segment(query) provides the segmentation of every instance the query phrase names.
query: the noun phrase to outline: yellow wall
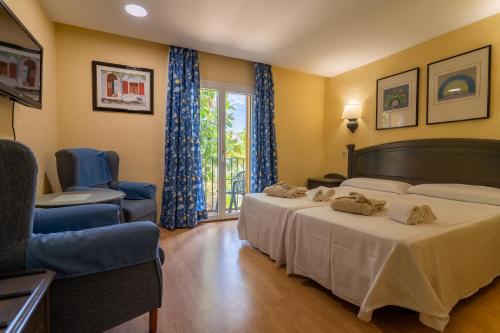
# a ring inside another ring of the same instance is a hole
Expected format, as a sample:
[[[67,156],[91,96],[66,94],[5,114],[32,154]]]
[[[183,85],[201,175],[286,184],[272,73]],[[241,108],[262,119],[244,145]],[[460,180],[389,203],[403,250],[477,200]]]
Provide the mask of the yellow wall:
[[[82,146],[118,151],[121,157],[120,170],[120,177],[127,180],[152,182],[158,186],[158,200],[163,183],[165,110],[168,55],[168,46],[56,23],[57,57],[57,67],[59,148]],[[312,153],[311,146],[320,147],[323,140],[323,136],[321,123],[323,119],[325,78],[278,68],[273,68],[276,87],[276,120],[280,179],[286,179],[297,184],[304,184],[307,177],[315,175],[322,166],[322,154]],[[155,81],[154,116],[111,112],[92,112],[92,95],[91,60],[123,64],[154,69]],[[254,70],[252,62],[200,52],[199,57],[201,79],[254,87]],[[296,156],[300,157],[299,163]]]
[[[59,148],[80,147],[91,147],[102,150],[116,150],[120,156],[120,177],[126,180],[151,182],[161,186],[162,178],[164,137],[167,58],[168,50],[167,46],[60,24],[56,24],[57,55],[58,107]],[[154,116],[112,112],[92,112],[92,73],[91,62],[94,60],[154,69]]]
[[[42,100],[43,110],[25,107],[19,104],[15,104],[15,124],[17,139],[31,148],[36,156],[38,164],[38,177],[37,188],[38,194],[50,191],[52,184],[58,183],[55,169],[54,154],[57,148],[57,127],[56,78],[55,74],[56,68],[55,36],[54,25],[48,18],[37,0],[26,0],[22,1],[6,0],[5,2],[44,48],[43,61],[43,92]],[[0,138],[12,139],[11,122],[11,101],[4,97],[0,97]]]
[[[353,143],[359,148],[376,144],[394,141],[422,138],[452,137],[500,139],[500,115],[497,109],[497,101],[500,96],[500,65],[497,61],[500,44],[499,32],[500,26],[500,14],[443,35],[378,61],[334,77],[327,80],[325,118],[324,122],[326,158],[325,167],[330,170],[346,174],[347,166],[347,159],[343,154],[346,144]],[[491,104],[490,119],[467,121],[455,123],[426,125],[426,96],[427,64],[441,59],[484,46],[492,43]],[[383,77],[419,66],[420,68],[419,127],[385,130],[379,131],[375,130],[376,104],[376,80]],[[342,122],[341,117],[344,104],[356,102],[361,104],[362,114],[359,127],[354,134],[350,133],[346,127],[346,120]]]
[[[307,178],[331,171],[346,173],[345,144],[353,143],[360,147],[391,141],[435,137],[467,137],[500,139],[500,116],[496,111],[496,100],[500,93],[500,83],[497,79],[500,69],[495,60],[500,43],[497,32],[500,28],[499,14],[428,41],[378,61],[329,79],[273,66],[275,86],[275,116],[277,135],[279,179],[298,185],[305,184]],[[36,0],[17,1],[7,0],[8,4],[44,47],[43,110],[38,110],[16,105],[16,127],[19,140],[33,148],[39,164],[38,192],[49,191],[50,187],[59,188],[53,155],[57,149],[78,146],[86,146],[119,151],[122,160],[120,175],[123,179],[152,182],[162,187],[166,89],[168,46],[50,22]],[[483,46],[492,43],[491,119],[425,126],[426,96],[426,65],[430,62]],[[155,70],[155,112],[154,116],[92,111],[91,60],[97,60],[151,68]],[[377,79],[418,66],[421,68],[419,127],[379,131],[375,131],[375,85]],[[200,52],[200,71],[202,79],[249,86],[254,86],[254,71],[252,62]],[[340,118],[344,103],[361,102],[363,112],[359,128],[353,135],[349,132]],[[0,98],[0,138],[10,138],[10,102],[5,98]]]
[[[279,180],[283,180],[295,185],[305,185],[308,177],[316,177],[324,174],[324,133],[323,129],[325,100],[325,86],[326,78],[319,76],[290,70],[277,67],[273,67],[273,76],[275,87],[275,121],[277,142],[278,164],[278,172]]]
[[[163,184],[164,148],[165,140],[165,119],[167,82],[168,46],[164,45],[56,23],[57,49],[57,66],[59,122],[59,148],[78,147],[93,147],[104,150],[114,150],[120,153],[120,178],[132,181],[152,182],[158,186],[158,200]],[[109,112],[92,112],[92,88],[91,64],[93,60],[150,68],[154,70],[154,116],[146,115]],[[250,62],[200,52],[200,75],[202,79],[221,81],[236,84],[253,86],[253,68]]]
[[[243,86],[254,87],[255,83],[254,70],[253,63],[248,61],[202,52],[199,52],[199,56],[200,76],[202,80],[216,81],[239,85]]]

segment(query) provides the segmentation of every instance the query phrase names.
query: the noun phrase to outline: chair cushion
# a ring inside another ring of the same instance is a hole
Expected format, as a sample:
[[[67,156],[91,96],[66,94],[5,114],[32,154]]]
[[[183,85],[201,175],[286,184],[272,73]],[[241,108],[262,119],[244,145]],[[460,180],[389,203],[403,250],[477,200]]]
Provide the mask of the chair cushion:
[[[121,211],[119,206],[108,204],[96,204],[92,205],[88,205],[64,207],[48,209],[35,209],[33,223],[33,234],[44,234],[68,231],[74,231],[88,229],[110,225],[119,224]]]
[[[33,234],[29,241],[26,256],[26,269],[46,268],[55,271],[58,278],[86,275],[134,265],[156,260],[158,253],[159,228],[150,222],[143,223],[131,223],[114,225],[78,231],[71,231],[47,234]]]
[[[137,200],[128,200],[124,199],[123,202],[123,209],[126,221],[130,222],[131,221],[142,221],[144,217],[154,216],[156,212],[156,201],[151,199]]]
[[[122,191],[126,194],[126,199],[130,200],[155,199],[156,197],[156,186],[152,184],[148,183],[138,182],[133,182],[120,181],[111,183],[111,188]]]

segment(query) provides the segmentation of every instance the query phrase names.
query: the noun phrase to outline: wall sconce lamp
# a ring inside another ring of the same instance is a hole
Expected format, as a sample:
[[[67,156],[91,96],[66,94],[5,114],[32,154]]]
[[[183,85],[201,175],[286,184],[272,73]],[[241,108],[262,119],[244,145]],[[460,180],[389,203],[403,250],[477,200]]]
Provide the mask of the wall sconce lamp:
[[[347,127],[353,134],[355,131],[358,127],[358,123],[357,119],[359,119],[361,114],[360,104],[346,104],[344,108],[344,110],[342,114],[342,119],[348,119]]]

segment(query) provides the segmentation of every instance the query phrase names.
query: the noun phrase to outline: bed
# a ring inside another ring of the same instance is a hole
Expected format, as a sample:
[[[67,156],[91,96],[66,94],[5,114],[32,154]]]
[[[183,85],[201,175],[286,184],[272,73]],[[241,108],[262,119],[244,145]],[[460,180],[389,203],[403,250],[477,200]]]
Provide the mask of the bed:
[[[370,217],[354,215],[334,211],[329,207],[319,207],[296,211],[288,222],[286,231],[287,269],[289,273],[308,277],[318,282],[338,296],[360,307],[358,318],[370,321],[373,310],[388,305],[397,305],[417,311],[423,324],[442,331],[448,322],[451,309],[461,299],[469,296],[489,283],[500,274],[500,205],[460,201],[426,195],[418,193],[403,195],[405,199],[420,204],[429,204],[438,216],[437,222],[429,225],[408,226],[389,220],[386,213],[382,212]],[[361,177],[389,179],[408,182],[413,184],[456,183],[500,187],[500,177],[496,171],[500,165],[500,141],[487,140],[450,139],[432,139],[392,143],[356,150],[349,145],[348,178]],[[370,193],[373,198],[388,200],[389,206],[394,198],[383,198],[378,192]]]
[[[326,220],[332,215],[339,219],[345,218],[354,219],[367,219],[371,220],[380,216],[385,216],[385,212],[381,212],[369,217],[338,212],[334,212],[330,206],[324,206],[322,207],[316,207],[302,211],[298,211],[292,216],[290,216],[285,233],[286,254],[287,270],[289,274],[295,274],[307,277],[312,279],[320,284],[325,288],[332,289],[329,265],[330,261],[330,246],[332,235],[332,224],[328,221],[323,221],[322,218]],[[363,194],[367,197],[387,201],[389,205],[393,198],[400,198],[399,194],[374,190],[346,186],[342,186],[336,189],[336,197],[341,196],[346,196],[351,192],[355,192]],[[318,219],[314,219],[317,215]]]
[[[286,263],[285,240],[286,225],[290,218],[297,210],[323,206],[328,205],[328,203],[320,202],[314,202],[304,197],[291,199],[268,196],[262,193],[252,193],[244,196],[241,206],[237,228],[240,240],[247,240],[254,247],[263,253],[268,254],[271,259],[275,260],[276,265],[282,265]]]

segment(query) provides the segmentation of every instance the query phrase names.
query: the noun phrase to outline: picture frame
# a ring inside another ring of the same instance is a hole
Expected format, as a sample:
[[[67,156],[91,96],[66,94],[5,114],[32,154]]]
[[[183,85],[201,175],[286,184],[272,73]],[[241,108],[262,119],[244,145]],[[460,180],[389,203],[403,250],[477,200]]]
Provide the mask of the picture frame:
[[[489,118],[490,109],[491,53],[491,45],[482,47],[428,64],[427,69],[427,106],[426,121],[428,125],[454,122]]]
[[[376,89],[376,130],[381,130],[410,127],[418,126],[419,89],[420,68],[416,67],[405,71],[382,78],[377,80]]]
[[[151,69],[96,61],[92,61],[92,78],[93,100],[93,111],[103,111],[122,112],[140,114],[154,114],[154,71]]]

